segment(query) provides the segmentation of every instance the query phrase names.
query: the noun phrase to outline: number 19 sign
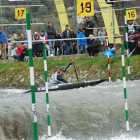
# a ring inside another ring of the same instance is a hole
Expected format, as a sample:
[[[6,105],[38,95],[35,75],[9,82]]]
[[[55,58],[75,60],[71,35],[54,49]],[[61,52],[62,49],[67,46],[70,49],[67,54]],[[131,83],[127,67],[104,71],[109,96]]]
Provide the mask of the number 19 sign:
[[[94,16],[94,0],[77,0],[77,15],[80,16]]]
[[[15,19],[26,19],[26,8],[15,8]]]

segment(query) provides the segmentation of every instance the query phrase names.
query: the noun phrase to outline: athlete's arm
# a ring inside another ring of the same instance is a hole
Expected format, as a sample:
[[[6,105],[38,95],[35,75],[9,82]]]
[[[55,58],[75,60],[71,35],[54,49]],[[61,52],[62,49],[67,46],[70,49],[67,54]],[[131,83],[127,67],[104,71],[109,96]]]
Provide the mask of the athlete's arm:
[[[76,60],[72,60],[71,63],[68,64],[66,68],[66,72],[72,65],[73,63],[74,65],[75,61]]]
[[[62,79],[64,78],[59,75],[57,75],[57,80],[62,82],[65,83],[69,83],[64,79]]]

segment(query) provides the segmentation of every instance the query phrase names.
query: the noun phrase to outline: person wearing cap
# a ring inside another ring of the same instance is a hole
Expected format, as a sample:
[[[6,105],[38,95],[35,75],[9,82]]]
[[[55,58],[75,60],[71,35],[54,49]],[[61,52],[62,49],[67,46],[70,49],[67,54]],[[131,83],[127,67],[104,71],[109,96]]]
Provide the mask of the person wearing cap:
[[[64,46],[65,45],[66,55],[68,55],[71,54],[72,51],[73,51],[73,43],[75,42],[73,40],[62,40]],[[62,37],[63,39],[67,39],[67,38],[69,39],[73,37],[72,32],[69,30],[69,25],[68,24],[66,25],[66,30],[63,32]],[[68,48],[68,46],[70,47]],[[69,50],[71,50],[69,51]],[[69,49],[70,48],[70,49]]]
[[[1,31],[1,28],[0,30],[0,48],[2,57],[1,60],[4,60],[4,48],[5,50],[5,57],[7,58],[6,46],[7,40],[7,35]],[[4,43],[3,40],[3,36],[4,38]],[[4,47],[3,48],[3,46],[4,46]]]
[[[90,36],[88,35],[93,35],[93,29],[88,29],[90,28],[94,28],[94,24],[93,23],[89,18],[90,17],[86,16],[86,23],[85,23],[83,28],[85,29],[85,36],[88,37]],[[90,40],[88,38],[87,40],[87,44],[89,44]]]
[[[63,76],[65,73],[72,65],[73,64],[75,63],[75,60],[72,60],[71,63],[68,64],[66,68],[63,66],[62,65],[59,69],[59,71],[57,71],[53,74],[49,80],[49,84],[54,85],[56,85],[64,83],[68,83],[63,77]]]
[[[11,41],[11,45],[9,49],[9,59],[13,58],[11,56],[11,49],[12,51],[15,47],[16,49],[16,43],[12,41],[15,41],[14,37],[15,39],[16,36],[15,31],[13,30],[11,30],[11,38],[10,38],[6,40]]]
[[[93,58],[94,57],[94,53],[98,53],[100,50],[100,43],[92,37],[94,36],[92,35],[88,36],[90,37],[90,41],[88,47],[86,47],[88,52],[91,57],[91,54]]]
[[[36,32],[35,32],[33,38],[34,42],[38,37],[38,33]]]

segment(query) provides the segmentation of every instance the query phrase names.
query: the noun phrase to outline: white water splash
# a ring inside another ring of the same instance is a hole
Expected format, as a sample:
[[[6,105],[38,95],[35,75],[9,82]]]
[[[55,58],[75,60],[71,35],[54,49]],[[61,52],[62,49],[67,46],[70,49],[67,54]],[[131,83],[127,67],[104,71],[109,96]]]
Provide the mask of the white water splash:
[[[126,134],[123,134],[119,137],[114,137],[109,140],[139,140],[140,138],[132,137],[131,137]],[[104,139],[107,140],[109,139]]]
[[[39,140],[76,140],[74,139],[68,138],[68,139],[63,136],[62,135],[62,128],[57,135],[50,138],[45,138],[48,136],[44,135],[43,137],[39,137]]]

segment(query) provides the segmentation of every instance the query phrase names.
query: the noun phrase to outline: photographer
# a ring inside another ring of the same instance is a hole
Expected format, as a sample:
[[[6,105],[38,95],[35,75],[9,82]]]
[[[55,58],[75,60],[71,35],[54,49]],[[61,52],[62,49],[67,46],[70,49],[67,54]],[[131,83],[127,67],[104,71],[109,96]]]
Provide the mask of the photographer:
[[[88,36],[90,37],[90,41],[88,47],[84,47],[88,49],[87,50],[90,56],[91,56],[92,53],[92,57],[94,57],[94,53],[98,53],[100,50],[100,45],[98,41],[93,38],[92,39],[93,35]]]

